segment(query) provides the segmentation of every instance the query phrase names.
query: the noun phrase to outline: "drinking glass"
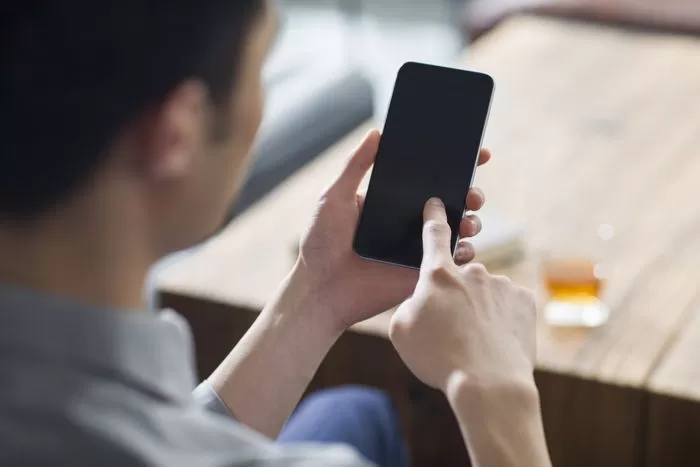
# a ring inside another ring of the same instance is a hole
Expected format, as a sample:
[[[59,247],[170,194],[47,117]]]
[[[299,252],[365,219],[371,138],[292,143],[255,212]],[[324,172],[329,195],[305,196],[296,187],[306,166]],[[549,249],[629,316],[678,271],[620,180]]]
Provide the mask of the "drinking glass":
[[[609,224],[600,224],[589,232],[577,232],[575,244],[565,242],[550,248],[545,257],[543,267],[544,283],[550,298],[544,309],[545,322],[553,326],[580,327],[597,327],[606,323],[611,311],[601,298],[609,268],[609,250],[614,234],[614,228]]]

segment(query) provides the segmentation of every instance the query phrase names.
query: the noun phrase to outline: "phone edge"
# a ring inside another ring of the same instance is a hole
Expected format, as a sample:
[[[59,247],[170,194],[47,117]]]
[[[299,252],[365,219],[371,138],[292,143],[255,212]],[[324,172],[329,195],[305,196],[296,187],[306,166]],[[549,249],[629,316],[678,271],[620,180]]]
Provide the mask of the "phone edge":
[[[465,200],[473,185],[479,164],[479,155],[483,147],[484,139],[490,118],[496,87],[495,79],[489,74],[485,72],[427,64],[409,61],[403,64],[399,69],[397,73],[397,79],[403,68],[409,64],[425,65],[433,67],[444,68],[460,71],[478,74],[486,77],[490,80],[492,87],[490,97],[479,146],[476,156],[471,178],[468,189],[464,196]],[[360,213],[353,237],[352,246],[353,253],[361,259],[412,270],[420,270],[420,266],[413,266],[389,261],[361,254],[357,250],[356,242],[360,224],[362,220],[363,212]],[[451,251],[453,258],[460,239],[458,235]],[[465,205],[462,214],[462,219],[467,211]],[[381,146],[381,139],[377,151]],[[383,130],[380,137],[383,137]]]

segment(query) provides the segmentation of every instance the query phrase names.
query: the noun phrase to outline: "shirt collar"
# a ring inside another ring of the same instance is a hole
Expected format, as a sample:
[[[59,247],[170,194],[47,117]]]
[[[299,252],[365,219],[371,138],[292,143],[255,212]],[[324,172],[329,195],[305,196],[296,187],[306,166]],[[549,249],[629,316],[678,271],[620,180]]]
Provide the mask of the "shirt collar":
[[[12,286],[0,284],[0,347],[12,352],[20,352],[50,361],[58,366],[115,379],[161,398],[184,402],[191,401],[191,392],[195,384],[194,358],[191,333],[185,319],[170,310],[158,313],[119,311],[76,303],[66,299]]]

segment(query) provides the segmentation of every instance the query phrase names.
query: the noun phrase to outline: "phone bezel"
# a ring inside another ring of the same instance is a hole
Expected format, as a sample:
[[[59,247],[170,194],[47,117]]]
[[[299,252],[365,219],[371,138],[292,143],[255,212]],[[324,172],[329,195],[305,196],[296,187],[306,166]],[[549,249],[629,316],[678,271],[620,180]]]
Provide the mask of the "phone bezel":
[[[489,79],[491,83],[491,92],[489,97],[489,101],[479,145],[469,185],[464,195],[465,200],[474,183],[476,173],[479,163],[479,153],[481,152],[483,143],[491,112],[493,100],[496,88],[496,83],[492,76],[486,73],[470,70],[448,67],[416,62],[406,62],[399,69],[395,83],[395,87],[399,80],[404,69],[409,66],[415,66],[436,68],[461,72],[465,72],[483,76]],[[374,257],[360,252],[357,247],[357,239],[361,225],[363,221],[363,213],[361,211],[353,238],[353,250],[360,258],[375,262],[404,268],[414,270],[420,270],[419,266],[408,265]],[[453,257],[460,239],[459,235],[452,248]],[[391,111],[391,103],[387,112],[387,118]],[[465,204],[462,216],[467,212]],[[378,147],[381,148],[381,140]],[[372,183],[372,177],[368,183]],[[393,103],[393,92],[391,101]],[[379,149],[377,156],[379,156]]]

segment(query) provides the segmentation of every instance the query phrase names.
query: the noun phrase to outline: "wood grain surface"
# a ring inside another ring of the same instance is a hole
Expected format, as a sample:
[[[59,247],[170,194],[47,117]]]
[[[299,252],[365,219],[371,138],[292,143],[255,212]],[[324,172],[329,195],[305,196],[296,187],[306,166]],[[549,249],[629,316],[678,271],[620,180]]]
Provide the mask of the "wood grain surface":
[[[545,421],[555,466],[642,466],[645,454],[646,397],[643,386],[697,301],[700,251],[700,160],[694,152],[700,145],[700,41],[688,37],[647,33],[527,16],[510,19],[479,40],[463,57],[462,65],[492,74],[498,84],[485,145],[493,150],[495,160],[477,174],[477,185],[486,190],[489,206],[526,225],[528,260],[507,272],[517,281],[535,288],[544,304],[539,264],[543,253],[560,245],[586,245],[601,222],[614,226],[617,235],[605,255],[611,270],[603,296],[613,311],[610,322],[597,330],[557,330],[540,323],[538,383],[542,392]],[[259,311],[293,264],[297,241],[312,214],[318,194],[334,178],[369,126],[363,126],[242,215],[218,237],[160,274],[159,285],[166,302],[194,320],[204,320],[208,304],[225,314]],[[200,370],[205,374],[236,340],[215,332],[205,336],[196,334],[200,356]],[[417,418],[403,388],[380,377],[370,382],[392,385],[392,395],[405,400],[401,416],[415,424],[431,417]],[[358,327],[364,333],[382,341],[386,333],[386,315]],[[399,361],[386,356],[400,376],[392,381],[411,381]],[[350,370],[346,359],[333,368],[333,353],[322,371]],[[458,457],[457,439],[446,452]],[[431,461],[427,448],[423,447],[419,459]],[[391,346],[379,343],[377,349],[391,354]],[[429,395],[422,398],[428,406],[438,400]]]

